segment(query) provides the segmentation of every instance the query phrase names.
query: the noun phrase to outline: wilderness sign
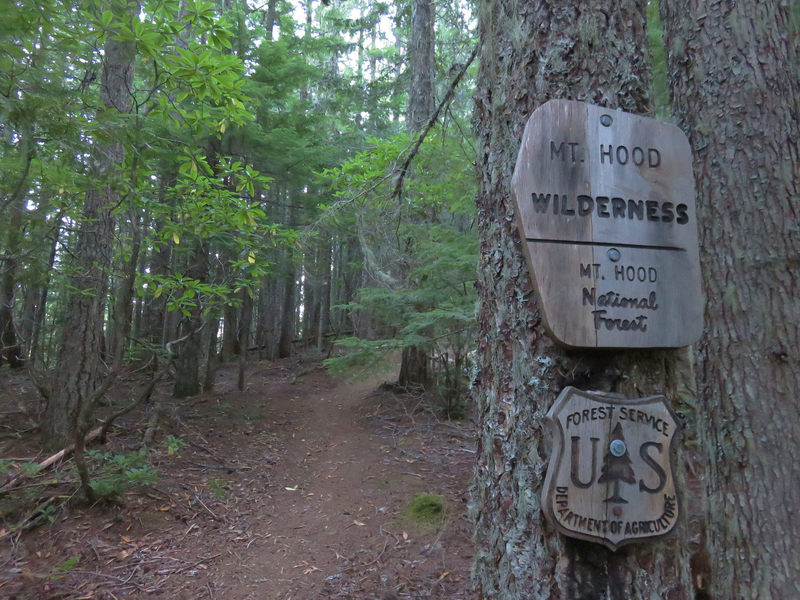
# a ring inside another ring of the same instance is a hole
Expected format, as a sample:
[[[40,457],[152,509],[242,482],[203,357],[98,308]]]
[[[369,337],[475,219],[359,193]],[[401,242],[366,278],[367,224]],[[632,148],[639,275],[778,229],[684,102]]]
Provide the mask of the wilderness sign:
[[[518,225],[548,331],[556,340],[573,347],[621,348],[678,347],[694,343],[702,330],[702,307],[694,183],[689,143],[677,126],[644,117],[569,100],[551,100],[537,109],[527,122],[512,181]]]
[[[671,464],[672,448],[679,426],[663,395],[637,399],[627,399],[617,395],[582,391],[567,386],[547,414],[553,429],[554,444],[542,494],[545,515],[563,535],[601,543],[614,550],[624,544],[656,538],[669,533],[678,522],[679,508]]]

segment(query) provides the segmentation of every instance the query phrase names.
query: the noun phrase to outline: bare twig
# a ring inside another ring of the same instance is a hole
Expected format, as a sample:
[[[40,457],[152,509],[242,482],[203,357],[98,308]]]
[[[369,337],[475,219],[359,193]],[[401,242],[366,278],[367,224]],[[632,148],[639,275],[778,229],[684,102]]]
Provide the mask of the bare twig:
[[[129,413],[145,402],[150,398],[157,383],[162,380],[164,376],[163,372],[158,373],[154,373],[150,381],[135,401],[108,417],[103,425],[100,436],[104,441],[110,428],[115,420]]]
[[[203,501],[200,497],[199,495],[195,495],[195,498],[206,511],[215,519],[217,519],[217,515],[212,511],[210,509]]]
[[[224,464],[218,465],[210,465],[199,463],[191,463],[203,470],[216,470],[225,471],[229,473],[252,470],[252,467],[244,466],[246,467],[236,467]]]
[[[200,332],[205,326],[205,321],[197,329],[179,338],[166,343],[165,347],[170,356],[174,355],[172,348],[174,345],[179,344],[187,340],[192,336]]]

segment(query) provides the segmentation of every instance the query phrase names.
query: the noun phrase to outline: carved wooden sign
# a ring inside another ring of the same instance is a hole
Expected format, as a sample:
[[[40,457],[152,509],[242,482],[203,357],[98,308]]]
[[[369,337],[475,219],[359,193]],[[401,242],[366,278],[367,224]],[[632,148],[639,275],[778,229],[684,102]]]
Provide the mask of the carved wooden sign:
[[[671,462],[672,448],[679,426],[663,395],[637,399],[626,399],[617,395],[581,391],[567,386],[548,413],[553,430],[554,446],[543,490],[543,504],[545,515],[564,535],[601,543],[614,550],[624,544],[661,537],[673,529],[678,520],[679,510]]]
[[[690,345],[699,337],[703,324],[694,183],[689,144],[684,134],[673,124],[575,101],[553,99],[537,109],[527,122],[512,181],[519,227],[548,330],[560,342],[573,347],[676,347]]]

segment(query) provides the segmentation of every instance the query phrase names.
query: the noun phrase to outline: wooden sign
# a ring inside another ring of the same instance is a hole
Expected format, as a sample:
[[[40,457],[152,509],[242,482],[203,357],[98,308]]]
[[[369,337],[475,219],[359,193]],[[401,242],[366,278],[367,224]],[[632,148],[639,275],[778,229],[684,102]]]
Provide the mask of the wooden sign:
[[[671,460],[672,448],[679,426],[663,395],[637,399],[626,399],[618,395],[581,391],[568,386],[560,395],[547,415],[553,428],[554,446],[543,490],[543,508],[546,516],[563,535],[601,543],[614,550],[625,544],[661,537],[671,531],[677,523],[679,511]]]
[[[512,181],[518,224],[548,330],[557,341],[573,347],[676,347],[690,345],[699,337],[703,325],[694,183],[689,143],[678,127],[657,120],[574,101],[553,99],[536,110],[527,122]]]

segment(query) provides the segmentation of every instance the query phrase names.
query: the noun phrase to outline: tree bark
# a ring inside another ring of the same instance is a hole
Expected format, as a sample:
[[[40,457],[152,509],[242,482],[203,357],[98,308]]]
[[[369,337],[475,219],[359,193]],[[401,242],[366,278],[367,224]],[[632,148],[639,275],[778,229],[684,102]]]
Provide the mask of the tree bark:
[[[278,344],[278,358],[285,358],[291,356],[291,342],[294,334],[295,310],[295,275],[291,249],[287,248],[285,254],[285,266],[286,272],[284,277],[283,296],[281,311],[281,316],[279,337]]]
[[[16,277],[19,260],[18,254],[21,248],[23,215],[25,211],[27,184],[30,166],[35,154],[33,138],[33,129],[30,123],[24,123],[20,128],[20,137],[19,144],[22,156],[21,174],[20,179],[8,201],[8,233],[4,250],[0,259],[1,268],[0,275],[0,366],[4,360],[8,362],[11,368],[19,368],[24,365],[23,349],[17,337],[14,319],[15,293],[17,285]]]
[[[553,98],[570,98],[636,113],[648,112],[649,68],[646,61],[645,0],[589,0],[579,3],[563,0],[484,0],[479,6],[481,49],[475,119],[478,142],[478,219],[481,253],[478,277],[479,305],[478,373],[474,384],[479,421],[479,441],[471,505],[477,549],[473,574],[481,597],[485,599],[686,599],[694,597],[690,573],[689,530],[696,520],[681,518],[677,534],[658,542],[625,546],[614,553],[599,545],[561,536],[543,518],[540,497],[552,441],[543,417],[563,387],[615,392],[634,398],[659,393],[666,395],[690,432],[693,424],[691,381],[679,364],[679,351],[596,351],[564,350],[547,336],[525,262],[515,222],[511,178],[526,121],[536,107]],[[679,456],[676,477],[680,491],[698,485],[686,473]],[[680,498],[686,512],[697,511],[695,504]]]
[[[303,302],[301,335],[303,347],[309,347],[316,341],[317,329],[319,322],[319,292],[320,284],[317,269],[318,247],[313,250],[308,249],[303,256],[303,275],[301,291]]]
[[[401,357],[401,365],[398,378],[398,385],[402,388],[410,389],[421,386],[424,389],[430,382],[428,366],[429,360],[427,353],[417,346],[411,346],[403,349]]]
[[[109,347],[112,365],[120,365],[130,344],[133,313],[134,288],[139,264],[139,256],[142,244],[141,218],[133,205],[134,200],[130,198],[129,217],[128,225],[130,229],[131,244],[129,253],[126,261],[122,263],[114,295],[114,300],[112,313],[112,326]]]
[[[268,0],[267,9],[264,13],[264,20],[265,36],[267,40],[272,41],[274,38],[274,28],[277,16],[277,8],[278,0]]]
[[[196,395],[201,392],[200,366],[203,349],[200,342],[203,323],[202,307],[198,297],[196,306],[190,308],[190,314],[182,319],[179,328],[181,342],[175,345],[175,379],[173,389],[173,397],[180,398]],[[191,260],[187,273],[189,277],[201,282],[208,281],[208,250],[204,242],[198,239],[195,243]]]
[[[231,362],[234,357],[240,353],[240,346],[238,340],[238,312],[235,306],[231,305],[225,305],[223,312],[223,331],[221,351],[221,362]]]
[[[408,133],[417,134],[425,127],[435,109],[434,64],[434,13],[432,0],[412,0],[412,29],[407,54],[410,75],[409,82],[406,122]],[[430,382],[428,370],[429,359],[425,348],[414,346],[403,348],[398,383],[401,387],[410,388],[418,386],[426,389]],[[398,178],[402,182],[402,176]]]
[[[288,358],[291,354],[291,342],[295,333],[296,313],[296,302],[295,298],[296,280],[294,261],[294,252],[292,246],[287,246],[282,253],[284,271],[283,276],[283,292],[280,316],[280,328],[277,353],[279,358]],[[287,204],[285,208],[286,222],[291,227],[296,221],[296,209],[292,203],[291,195],[284,193]]]
[[[407,130],[411,133],[417,133],[424,127],[434,110],[435,104],[434,74],[435,70],[434,56],[434,13],[432,0],[412,0],[412,17],[411,34],[407,54],[407,58],[409,74],[409,89],[407,111]]]
[[[215,375],[217,366],[220,361],[217,352],[217,334],[219,326],[219,320],[214,316],[207,319],[208,326],[204,328],[203,332],[200,338],[200,343],[203,350],[202,355],[202,363],[201,368],[203,375],[202,389],[205,393],[213,391],[215,380]]]
[[[748,599],[800,597],[800,522],[795,514],[800,503],[800,473],[794,461],[800,444],[797,398],[800,393],[800,302],[797,295],[797,261],[800,251],[797,221],[800,210],[800,125],[800,85],[797,37],[792,37],[787,3],[770,0],[754,3],[661,0],[674,117],[690,138],[697,180],[701,259],[707,305],[705,334],[697,346],[701,451],[708,464],[708,540],[710,559],[701,573],[705,597]]]
[[[319,286],[319,309],[316,346],[318,352],[322,352],[324,348],[324,338],[330,328],[331,269],[332,249],[330,240],[326,238],[324,241],[320,250],[321,257],[318,266],[318,270],[320,279]]]
[[[55,219],[56,222],[50,243],[48,260],[46,273],[43,276],[43,280],[37,289],[38,299],[34,313],[29,353],[30,365],[32,366],[37,365],[41,358],[39,350],[39,345],[45,320],[47,306],[48,292],[50,285],[51,276],[55,262],[61,225],[64,216],[60,213]]]
[[[97,396],[100,381],[105,375],[100,360],[104,321],[104,309],[108,285],[108,271],[111,264],[113,235],[115,222],[113,211],[120,203],[120,194],[113,182],[115,172],[121,167],[124,157],[124,146],[110,135],[107,145],[97,141],[91,146],[95,165],[90,186],[86,194],[80,222],[70,280],[70,294],[60,341],[53,388],[42,423],[43,441],[48,448],[62,447],[75,440],[75,435],[87,429]],[[110,35],[105,43],[101,93],[102,106],[112,119],[115,112],[128,113],[130,108],[136,49],[136,42],[122,41]],[[123,11],[120,18],[132,20],[139,10],[132,3],[123,7],[115,5],[114,10]]]
[[[238,366],[237,389],[244,392],[246,385],[246,367],[247,359],[253,308],[253,300],[250,290],[241,289],[242,303],[240,310],[240,317],[238,321],[238,343],[239,347]]]

